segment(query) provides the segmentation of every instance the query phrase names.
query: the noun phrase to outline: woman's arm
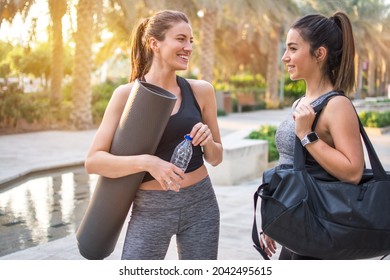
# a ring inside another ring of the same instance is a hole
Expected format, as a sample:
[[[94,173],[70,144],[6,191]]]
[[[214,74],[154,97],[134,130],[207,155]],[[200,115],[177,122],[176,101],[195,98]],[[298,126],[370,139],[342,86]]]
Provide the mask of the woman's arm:
[[[205,160],[209,163],[214,166],[218,165],[222,160],[222,154],[223,150],[217,118],[217,108],[215,94],[213,87],[210,83],[202,80],[188,80],[192,88],[198,103],[201,109],[202,117],[202,122],[195,125],[190,134],[193,139],[193,145],[199,145],[203,147]]]
[[[163,185],[164,180],[171,181],[170,177],[180,183],[184,174],[182,170],[169,162],[162,160],[155,156],[145,154],[129,156],[122,156],[114,155],[109,152],[114,135],[131,90],[133,84],[127,84],[119,87],[115,90],[107,107],[101,124],[95,136],[89,149],[85,163],[85,167],[88,173],[98,174],[110,178],[117,178],[140,172],[147,171],[158,181]]]
[[[329,173],[340,180],[356,184],[360,181],[364,167],[364,156],[357,116],[351,102],[345,97],[340,96],[332,98],[322,112],[316,127],[316,131],[320,139],[305,146],[314,159]],[[296,124],[296,134],[301,139],[311,131],[311,125],[315,115],[312,107],[302,102],[298,104],[297,109],[294,113]]]

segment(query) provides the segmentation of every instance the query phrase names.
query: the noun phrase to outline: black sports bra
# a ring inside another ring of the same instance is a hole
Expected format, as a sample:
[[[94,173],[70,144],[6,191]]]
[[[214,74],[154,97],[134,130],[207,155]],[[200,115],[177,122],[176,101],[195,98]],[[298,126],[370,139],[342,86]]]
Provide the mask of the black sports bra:
[[[189,134],[195,124],[202,121],[202,117],[200,108],[198,102],[197,102],[191,87],[187,80],[177,75],[177,82],[181,91],[182,99],[180,107],[177,113],[171,116],[156,150],[155,155],[164,160],[170,161],[171,157],[176,146],[183,140],[185,135]],[[196,170],[203,165],[203,152],[201,146],[193,146],[193,154],[188,167],[186,173]],[[146,173],[143,179],[143,182],[154,180],[150,173]]]

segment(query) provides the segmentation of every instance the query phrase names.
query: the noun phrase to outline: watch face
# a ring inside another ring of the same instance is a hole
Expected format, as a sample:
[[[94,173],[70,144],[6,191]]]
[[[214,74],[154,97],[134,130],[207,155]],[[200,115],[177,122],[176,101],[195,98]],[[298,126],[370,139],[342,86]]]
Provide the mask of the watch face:
[[[309,141],[309,142],[313,142],[319,139],[318,138],[318,137],[316,133],[314,132],[310,133],[307,135],[307,137]]]

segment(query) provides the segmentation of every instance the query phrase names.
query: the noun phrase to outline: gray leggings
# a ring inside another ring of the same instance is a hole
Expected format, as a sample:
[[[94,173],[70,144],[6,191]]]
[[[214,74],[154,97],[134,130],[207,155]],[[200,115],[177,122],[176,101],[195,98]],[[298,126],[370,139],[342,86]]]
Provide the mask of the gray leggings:
[[[219,236],[219,224],[220,218],[219,209],[214,191],[209,176],[198,183],[182,189],[178,193],[171,191],[149,191],[139,190],[133,203],[133,207],[131,217],[128,226],[122,254],[122,259],[138,260],[161,260],[165,258],[170,242],[172,236],[176,234],[177,247],[179,259],[184,260],[204,260],[217,259]]]

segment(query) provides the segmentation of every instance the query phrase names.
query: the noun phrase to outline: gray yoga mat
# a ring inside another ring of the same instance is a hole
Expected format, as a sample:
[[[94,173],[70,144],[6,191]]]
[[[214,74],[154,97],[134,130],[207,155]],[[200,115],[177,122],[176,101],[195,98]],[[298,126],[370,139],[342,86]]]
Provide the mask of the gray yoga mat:
[[[144,172],[113,179],[100,176],[94,191],[93,195],[76,234],[80,254],[87,259],[103,259],[110,255],[114,249],[136,192],[146,172]],[[176,96],[161,88],[148,83],[136,80],[134,84],[114,136],[110,151],[114,155],[154,154],[156,149],[175,104]]]

